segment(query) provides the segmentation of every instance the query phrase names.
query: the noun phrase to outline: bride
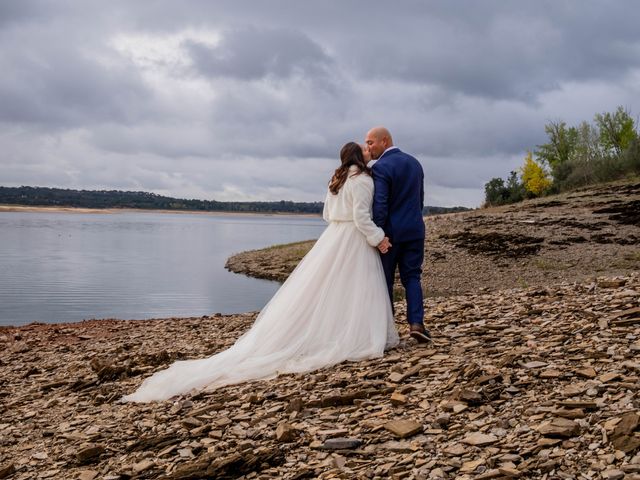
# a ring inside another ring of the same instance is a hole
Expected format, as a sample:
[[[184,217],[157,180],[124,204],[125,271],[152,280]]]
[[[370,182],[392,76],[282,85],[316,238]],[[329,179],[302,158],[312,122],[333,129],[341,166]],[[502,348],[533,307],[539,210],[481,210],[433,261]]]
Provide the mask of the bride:
[[[371,219],[371,209],[374,186],[366,164],[370,159],[369,152],[351,141],[340,150],[341,163],[332,177],[324,205],[323,217],[329,224],[316,243],[260,313],[252,327],[228,349],[205,359],[180,361],[146,379],[134,393],[123,397],[123,401],[144,402],[167,399],[194,389],[212,388],[253,380],[273,378],[279,374],[307,372],[348,360],[352,361],[383,356],[384,349],[398,344],[398,339],[381,262],[376,246],[382,251],[390,247],[384,233]]]

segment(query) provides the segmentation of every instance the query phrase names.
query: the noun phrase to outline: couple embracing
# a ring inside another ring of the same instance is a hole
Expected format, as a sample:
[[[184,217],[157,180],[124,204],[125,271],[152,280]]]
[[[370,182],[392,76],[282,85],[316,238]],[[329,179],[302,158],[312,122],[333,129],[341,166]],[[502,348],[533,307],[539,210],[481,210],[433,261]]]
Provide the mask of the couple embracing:
[[[363,147],[353,141],[344,145],[340,153],[341,164],[331,177],[322,215],[329,224],[316,243],[257,317],[253,326],[228,349],[204,359],[180,361],[146,379],[134,393],[124,397],[124,401],[143,402],[162,400],[195,389],[209,389],[251,380],[268,379],[283,373],[302,373],[337,364],[346,360],[359,360],[383,356],[384,350],[399,343],[393,313],[393,285],[397,268],[406,293],[407,315],[411,336],[421,343],[430,342],[430,336],[423,324],[424,313],[421,280],[425,233],[422,211],[424,201],[423,172],[420,162],[393,145],[392,136],[386,128],[378,127],[368,131]],[[371,169],[367,164],[374,159]]]

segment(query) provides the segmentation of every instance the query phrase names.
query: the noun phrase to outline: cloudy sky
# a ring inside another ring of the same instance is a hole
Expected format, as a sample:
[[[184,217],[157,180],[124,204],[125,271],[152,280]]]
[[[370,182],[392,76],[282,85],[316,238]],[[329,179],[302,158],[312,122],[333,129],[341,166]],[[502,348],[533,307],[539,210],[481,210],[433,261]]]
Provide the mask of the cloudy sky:
[[[362,141],[366,131],[377,124],[389,127],[398,146],[417,157],[426,171],[426,204],[477,206],[483,201],[483,185],[494,176],[504,177],[522,164],[526,151],[545,141],[544,124],[558,119],[574,124],[622,104],[636,117],[640,112],[640,4],[635,0],[469,1],[285,0],[143,0],[137,1],[1,0],[0,5],[0,186],[35,185],[68,188],[141,190],[179,197],[224,200],[323,201],[326,183],[337,163],[340,146],[350,140]]]

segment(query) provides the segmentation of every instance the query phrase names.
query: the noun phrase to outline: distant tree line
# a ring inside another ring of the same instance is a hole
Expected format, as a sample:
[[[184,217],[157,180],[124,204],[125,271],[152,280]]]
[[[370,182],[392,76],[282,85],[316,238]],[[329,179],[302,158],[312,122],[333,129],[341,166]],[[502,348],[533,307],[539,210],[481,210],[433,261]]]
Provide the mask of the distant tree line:
[[[286,201],[264,202],[223,202],[212,200],[182,199],[164,196],[153,193],[139,191],[135,192],[130,191],[106,190],[94,191],[22,186],[23,187],[0,187],[0,203],[7,204],[35,206],[58,206],[101,209],[112,208],[155,209],[185,211],[251,212],[262,213],[321,213],[323,206],[322,202],[298,202]]]
[[[470,208],[462,207],[463,206],[451,207],[424,206],[423,211],[423,215],[427,216],[434,215],[462,212],[471,210]]]
[[[19,187],[0,187],[0,204],[35,206],[47,206],[70,207],[101,209],[110,208],[130,208],[134,209],[192,211],[270,213],[291,213],[322,214],[323,202],[296,202],[290,201],[260,202],[223,202],[212,200],[181,199],[163,196],[154,193],[111,190],[105,190],[95,191],[23,186]],[[463,207],[455,207],[451,208],[426,206],[422,212],[426,215],[431,215],[469,210]]]
[[[523,166],[517,171],[512,171],[506,181],[501,178],[494,178],[485,184],[485,206],[513,203],[526,199],[557,193],[582,186],[610,181],[640,174],[640,136],[637,123],[626,109],[620,106],[613,113],[607,112],[595,115],[593,124],[585,121],[576,126],[568,127],[564,121],[552,122],[544,126],[549,142],[538,146],[533,152],[527,152]]]

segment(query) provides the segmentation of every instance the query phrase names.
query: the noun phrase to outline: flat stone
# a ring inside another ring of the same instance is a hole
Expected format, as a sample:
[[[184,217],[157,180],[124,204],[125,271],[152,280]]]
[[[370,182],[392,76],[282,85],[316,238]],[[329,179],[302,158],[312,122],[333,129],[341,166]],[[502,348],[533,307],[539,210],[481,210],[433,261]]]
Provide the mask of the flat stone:
[[[288,443],[292,442],[296,439],[298,435],[298,431],[293,427],[289,423],[283,422],[277,426],[275,435],[278,442],[284,443]]]
[[[574,384],[566,387],[562,392],[563,395],[567,397],[573,397],[577,396],[582,395],[588,391],[589,387],[585,384]]]
[[[462,412],[468,409],[469,407],[465,404],[457,404],[453,406],[453,412],[457,414]]]
[[[39,473],[37,478],[40,479],[54,478],[55,477],[60,473],[60,470],[56,469],[51,469],[53,470],[47,470],[40,473]]]
[[[557,403],[560,406],[567,408],[578,408],[582,409],[593,410],[598,408],[598,404],[594,401],[572,400],[565,401],[561,401]]]
[[[384,428],[399,438],[406,438],[417,434],[423,432],[423,425],[415,421],[409,420],[393,420],[395,421],[388,422],[384,424]]]
[[[289,404],[286,409],[286,412],[290,413],[295,412],[299,412],[303,409],[304,405],[302,399],[298,398],[293,398],[289,403]]]
[[[447,413],[443,413],[445,414],[440,414],[437,418],[436,416],[435,422],[436,424],[442,427],[446,427],[451,421],[451,415]]]
[[[636,316],[638,317],[619,319],[614,321],[613,324],[614,326],[621,327],[635,325],[640,324],[640,316]]]
[[[622,362],[621,366],[629,370],[634,370],[640,372],[640,362],[636,362],[629,360]]]
[[[147,459],[133,465],[133,472],[137,474],[145,471],[155,466],[155,462],[149,459]]]
[[[478,475],[473,478],[476,480],[492,480],[498,478],[506,476],[497,469],[491,469],[482,474]]]
[[[498,472],[503,475],[512,478],[519,478],[522,474],[522,472],[521,472],[515,468],[509,467],[500,467],[499,469],[498,467]]]
[[[460,472],[463,473],[471,473],[475,471],[479,466],[483,465],[487,462],[483,459],[477,459],[479,460],[468,461],[463,463],[461,469],[460,467]]]
[[[611,434],[615,428],[618,423],[620,423],[621,419],[622,418],[611,418],[604,422],[603,426],[607,432],[607,433]]]
[[[622,374],[615,372],[608,372],[598,377],[598,380],[602,382],[603,383],[607,383],[609,382],[618,380],[622,378]]]
[[[466,435],[461,441],[470,445],[479,446],[489,445],[494,443],[498,441],[498,439],[495,435],[489,434],[484,434],[480,432],[474,432]]]
[[[559,445],[562,441],[563,440],[552,438],[539,438],[537,442],[537,446],[547,447]]]
[[[434,468],[429,474],[429,478],[436,480],[448,478],[448,477],[442,468]]]
[[[550,421],[544,423],[537,428],[538,432],[544,436],[568,438],[574,436],[579,433],[580,427],[575,421],[564,418],[555,418]]]
[[[408,397],[398,392],[394,392],[391,396],[390,400],[393,406],[401,406],[405,405],[408,401]]]
[[[338,437],[336,438],[327,439],[320,448],[328,450],[353,449],[361,446],[363,442],[357,438]]]
[[[398,372],[392,372],[389,376],[389,381],[393,382],[394,383],[399,383],[403,381],[403,374],[402,374]]]
[[[623,287],[626,283],[626,280],[622,279],[600,279],[597,283],[600,288],[611,288],[609,289],[619,288]]]
[[[546,379],[551,379],[560,378],[563,374],[564,373],[560,371],[555,369],[548,369],[543,371],[539,374],[539,378]]]
[[[441,408],[447,411],[453,411],[456,406],[462,405],[466,406],[466,404],[465,403],[458,400],[452,400],[448,401],[444,401],[440,403]]]
[[[628,412],[622,416],[620,420],[616,425],[614,430],[612,434],[612,438],[616,438],[621,436],[625,436],[629,435],[637,428],[640,421],[640,416],[634,412]]]
[[[560,417],[571,419],[585,418],[586,415],[583,409],[575,408],[577,409],[557,409],[553,411],[553,414]]]
[[[12,462],[8,464],[2,465],[0,467],[0,479],[6,478],[15,473],[15,466]]]
[[[575,374],[580,377],[584,378],[591,379],[595,378],[597,375],[597,373],[594,368],[590,367],[586,367],[576,370],[575,369]]]
[[[354,404],[354,401],[358,399],[367,398],[370,392],[366,390],[355,390],[349,392],[343,393],[339,395],[329,395],[322,398],[320,402],[320,406],[325,407],[337,406],[346,405],[350,405]]]
[[[84,463],[89,462],[95,459],[105,452],[105,447],[101,445],[84,445],[80,450],[76,452],[76,457],[79,463]]]
[[[181,422],[182,426],[190,430],[193,429],[203,426],[203,422],[195,418],[191,417],[185,417]]]
[[[84,470],[79,473],[78,480],[95,480],[99,474],[99,472],[91,470]]]
[[[171,445],[162,450],[156,455],[159,457],[161,457],[169,454],[176,450],[177,446],[175,445]],[[208,439],[204,439],[203,441],[204,443],[204,440],[210,440]],[[211,439],[212,441],[214,440],[212,439]]]
[[[625,476],[625,472],[621,470],[613,469],[602,472],[602,475],[603,479],[608,480],[620,480],[624,478]]]
[[[180,448],[182,449],[178,449],[178,453],[179,457],[184,458],[190,459],[195,457],[191,448]]]
[[[475,382],[479,385],[483,385],[488,383],[492,381],[498,380],[501,378],[501,374],[487,374],[481,376],[477,378]]]
[[[479,393],[475,391],[467,389],[463,389],[460,393],[458,397],[461,401],[468,403],[472,405],[478,405],[484,402],[483,396]],[[455,412],[455,405],[454,410]]]
[[[633,453],[640,447],[640,437],[636,436],[621,436],[612,440],[612,445],[618,450],[622,451],[628,454]]]
[[[445,448],[443,451],[446,455],[453,456],[462,456],[467,452],[468,448],[463,445],[459,444],[455,444]]]
[[[346,435],[350,432],[346,429],[344,429],[340,428],[342,429],[321,430],[317,432],[316,431],[317,435],[326,438],[332,438],[341,437]]]
[[[531,362],[524,363],[522,366],[527,369],[535,369],[544,367],[548,365],[548,363],[547,362],[539,361],[529,361]]]
[[[334,455],[331,459],[331,462],[334,468],[336,468],[339,470],[345,469],[344,468],[346,464],[347,460],[344,456],[337,455]]]

